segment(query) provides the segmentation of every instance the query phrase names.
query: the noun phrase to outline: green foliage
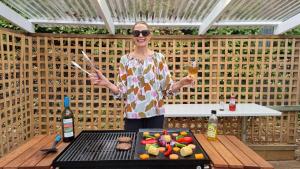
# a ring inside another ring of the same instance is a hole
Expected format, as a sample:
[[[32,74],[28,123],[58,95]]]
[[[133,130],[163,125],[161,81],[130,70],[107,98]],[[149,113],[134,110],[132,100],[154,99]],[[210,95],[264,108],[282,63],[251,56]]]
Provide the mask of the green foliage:
[[[20,28],[16,26],[15,26],[7,21],[1,18],[0,19],[0,28],[3,27],[1,28],[6,28],[16,30],[20,30]]]
[[[67,27],[63,26],[57,27],[44,27],[36,26],[35,31],[38,33],[47,33],[60,34],[64,33],[81,34],[108,34],[108,31],[106,29],[102,29],[94,27]]]
[[[227,27],[221,27],[223,28],[219,28],[209,29],[206,34],[209,35],[256,35],[260,34],[260,29],[258,28],[243,28]]]
[[[38,33],[48,33],[59,34],[64,33],[69,34],[67,33],[74,34],[109,34],[108,30],[106,29],[94,27],[67,27],[63,26],[57,27],[41,27],[37,25],[35,27],[35,31]],[[257,35],[261,33],[260,29],[258,28],[250,28],[228,27],[221,27],[219,28],[213,28],[208,30],[206,34],[207,35]],[[156,35],[198,35],[198,30],[197,28],[185,29],[171,28],[173,29],[164,29],[153,27],[153,34]],[[20,30],[20,28],[16,26],[1,18],[0,19],[0,27],[16,30]],[[285,33],[285,35],[300,35],[300,26],[298,27],[293,29]],[[115,34],[124,35],[128,35],[132,32],[131,31],[130,29],[117,29]]]
[[[286,35],[300,35],[300,26],[297,27],[283,34]]]

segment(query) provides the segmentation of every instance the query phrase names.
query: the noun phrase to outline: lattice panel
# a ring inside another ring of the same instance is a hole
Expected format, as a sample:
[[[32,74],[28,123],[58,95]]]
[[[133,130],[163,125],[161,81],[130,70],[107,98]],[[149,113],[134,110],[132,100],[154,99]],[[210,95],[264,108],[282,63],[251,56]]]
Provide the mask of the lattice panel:
[[[32,91],[31,61],[31,42],[30,37],[26,37],[25,35],[6,32],[0,30],[0,118],[0,156],[14,148],[28,138],[32,136],[31,116],[32,112]]]
[[[217,103],[221,95],[225,96],[227,101],[231,93],[236,94],[238,103],[257,103],[263,105],[297,105],[299,101],[299,61],[299,42],[295,39],[265,38],[261,39],[215,38],[167,38],[155,38],[151,41],[150,48],[164,54],[167,58],[169,67],[176,81],[187,75],[187,68],[191,60],[197,60],[199,69],[197,83],[195,88],[183,88],[178,96],[166,100],[168,104],[177,103]],[[111,94],[107,89],[95,87],[91,85],[86,75],[70,66],[71,60],[75,61],[85,68],[90,69],[83,60],[81,50],[85,51],[95,61],[97,65],[110,80],[115,81],[117,73],[117,69],[120,56],[131,51],[133,47],[130,37],[120,37],[110,38],[106,37],[94,38],[77,37],[72,38],[51,36],[47,37],[35,36],[33,40],[34,57],[34,67],[36,67],[34,74],[34,98],[36,98],[34,113],[36,133],[52,133],[60,130],[60,121],[63,96],[68,95],[72,100],[71,105],[75,113],[77,130],[88,129],[123,129],[123,102],[113,100]]]
[[[276,117],[253,117],[249,118],[247,122],[248,132],[248,140],[252,143],[260,144],[277,143],[295,143],[297,135],[298,119],[298,113],[300,112],[283,112],[282,116]]]
[[[71,66],[71,61],[75,61],[85,69],[90,70],[83,58],[81,51],[84,50],[88,55],[92,59],[96,62],[97,66],[103,70],[103,74],[114,82],[118,69],[119,56],[124,54],[124,52],[129,52],[130,42],[120,39],[89,39],[67,38],[49,38],[35,37],[33,40],[33,47],[35,51],[34,66],[35,70],[34,75],[35,80],[34,85],[34,93],[35,103],[34,116],[36,133],[51,133],[61,131],[61,115],[63,108],[63,97],[68,95],[71,99],[71,108],[75,116],[76,134],[85,129],[123,129],[123,105],[120,101],[114,100],[109,90],[105,88],[94,87],[90,82],[87,75]]]
[[[152,48],[165,54],[168,58],[169,68],[171,69],[176,80],[178,80],[187,74],[187,68],[192,60],[197,60],[199,69],[197,83],[195,88],[185,88],[181,90],[180,94],[177,98],[169,99],[165,102],[170,103],[217,103],[221,95],[225,96],[227,102],[231,93],[235,94],[239,103],[256,103],[262,105],[299,105],[299,64],[300,66],[299,52],[300,42],[295,39],[219,39],[198,38],[191,40],[187,39],[179,40],[153,40]]]

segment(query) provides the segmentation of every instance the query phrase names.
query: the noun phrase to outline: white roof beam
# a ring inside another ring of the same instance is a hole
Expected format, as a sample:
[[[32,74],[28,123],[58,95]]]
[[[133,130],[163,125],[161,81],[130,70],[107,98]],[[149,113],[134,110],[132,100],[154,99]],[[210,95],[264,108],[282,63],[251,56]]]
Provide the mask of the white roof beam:
[[[216,22],[211,25],[216,26],[274,26],[279,24],[283,22],[267,21],[263,21],[265,22],[259,21],[231,21],[222,21],[220,22]]]
[[[85,26],[83,25],[90,26],[103,26],[106,24],[102,21],[86,21],[64,20],[53,20],[37,19],[29,19],[30,22],[36,24],[45,24],[62,25],[80,25]]]
[[[277,25],[274,32],[275,35],[281,34],[299,25],[300,25],[300,13],[296,15]]]
[[[0,16],[1,16],[6,19],[10,22],[18,26],[22,29],[31,33],[33,33],[35,32],[34,27],[34,25],[26,19],[1,2],[0,3]]]
[[[54,20],[34,19],[29,19],[28,21],[34,24],[51,24],[56,25],[54,24],[65,25],[74,25],[99,26],[103,26],[106,24],[102,21],[84,21],[64,20]],[[220,22],[216,22],[211,25],[214,26],[275,26],[281,23],[283,22],[254,22],[250,22],[230,21],[232,22],[226,21],[222,21]],[[200,22],[151,22],[147,23],[151,26],[166,27],[200,27],[198,26],[203,24]],[[132,26],[136,23],[132,22],[114,22],[114,26],[120,27],[125,26],[125,27],[130,26]]]
[[[115,27],[113,23],[113,19],[112,18],[111,13],[107,4],[105,0],[97,0],[97,3],[95,5],[96,11],[98,15],[100,15],[106,26],[106,27],[110,33],[111,34],[115,34]]]
[[[218,18],[224,11],[224,10],[228,5],[231,1],[232,0],[220,0],[217,4],[208,15],[204,20],[202,23],[204,23],[200,26],[198,34],[205,34],[210,27]]]

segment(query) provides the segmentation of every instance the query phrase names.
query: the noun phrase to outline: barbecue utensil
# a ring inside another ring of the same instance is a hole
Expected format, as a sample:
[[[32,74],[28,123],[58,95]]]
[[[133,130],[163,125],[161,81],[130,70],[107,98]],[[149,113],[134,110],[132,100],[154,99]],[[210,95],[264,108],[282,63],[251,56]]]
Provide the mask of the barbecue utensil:
[[[96,69],[96,67],[89,57],[88,57],[84,51],[82,49],[82,53],[84,57],[82,58],[86,61],[87,61],[92,69]]]
[[[100,80],[100,75],[98,74],[96,66],[94,64],[82,49],[82,53],[84,57],[83,57],[85,61],[86,61],[90,64],[89,65],[97,75],[97,76]]]
[[[89,75],[92,75],[80,66],[80,65],[73,61],[70,62],[76,67],[84,72]]]
[[[50,148],[46,149],[42,149],[39,151],[42,151],[46,154],[58,152],[57,151],[56,145],[61,141],[61,136],[60,135],[56,135],[55,140]]]

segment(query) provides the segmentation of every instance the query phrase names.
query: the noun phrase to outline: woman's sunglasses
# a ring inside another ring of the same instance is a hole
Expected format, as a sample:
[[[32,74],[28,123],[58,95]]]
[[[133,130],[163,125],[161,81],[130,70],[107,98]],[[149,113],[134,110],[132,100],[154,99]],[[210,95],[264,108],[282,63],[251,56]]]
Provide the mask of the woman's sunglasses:
[[[150,35],[150,31],[148,30],[144,30],[138,31],[140,30],[134,30],[132,33],[133,36],[135,37],[139,37],[141,33],[143,37],[148,37],[146,36]]]

